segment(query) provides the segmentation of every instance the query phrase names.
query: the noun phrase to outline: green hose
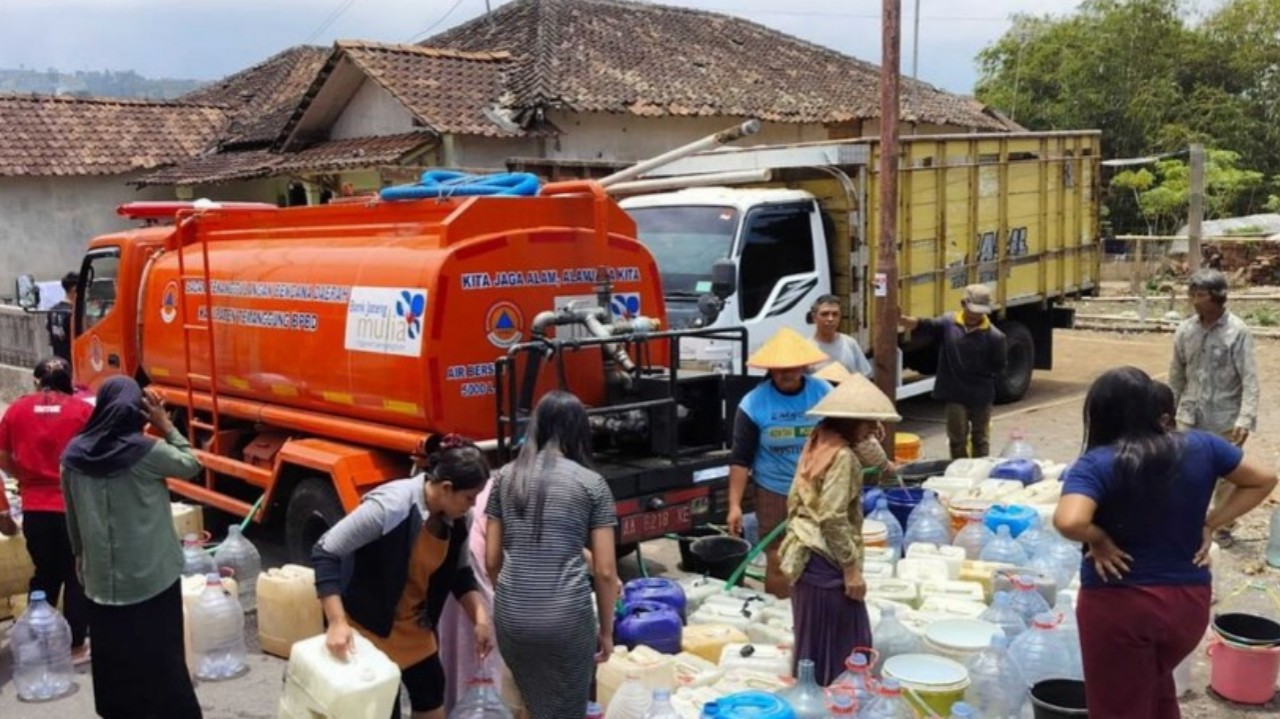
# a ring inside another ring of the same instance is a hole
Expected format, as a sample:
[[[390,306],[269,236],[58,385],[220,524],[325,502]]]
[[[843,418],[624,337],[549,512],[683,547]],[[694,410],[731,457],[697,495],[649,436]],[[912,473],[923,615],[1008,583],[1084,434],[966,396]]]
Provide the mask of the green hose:
[[[251,522],[258,511],[266,496],[264,492],[252,506],[250,511],[241,522],[239,526],[242,533]],[[204,551],[211,554],[220,546],[221,542],[214,544],[208,544],[203,547]]]

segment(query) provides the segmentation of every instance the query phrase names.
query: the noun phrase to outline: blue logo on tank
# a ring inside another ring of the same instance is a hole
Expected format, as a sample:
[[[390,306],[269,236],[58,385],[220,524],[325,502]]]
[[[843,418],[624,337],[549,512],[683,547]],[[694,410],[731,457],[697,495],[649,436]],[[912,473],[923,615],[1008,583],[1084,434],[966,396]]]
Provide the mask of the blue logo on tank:
[[[396,314],[406,322],[409,339],[416,339],[422,328],[422,318],[425,312],[426,297],[424,293],[406,291],[402,291],[396,303]]]

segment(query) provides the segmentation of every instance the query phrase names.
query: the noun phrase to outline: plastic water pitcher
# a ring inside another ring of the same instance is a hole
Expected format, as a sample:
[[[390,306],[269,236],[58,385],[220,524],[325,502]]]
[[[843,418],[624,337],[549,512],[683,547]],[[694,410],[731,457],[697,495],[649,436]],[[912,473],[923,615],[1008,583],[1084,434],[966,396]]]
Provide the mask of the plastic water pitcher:
[[[513,715],[503,702],[495,686],[493,679],[486,675],[480,675],[467,682],[467,690],[449,715],[449,719],[513,719]]]
[[[1019,667],[1008,651],[1009,641],[1006,637],[998,636],[992,638],[990,646],[968,661],[966,667],[971,682],[965,692],[965,700],[983,719],[1017,719],[1027,699],[1028,685]]]
[[[15,659],[14,676],[19,698],[31,702],[49,701],[67,695],[73,688],[75,675],[71,660],[71,631],[66,619],[48,602],[45,592],[37,590],[31,593],[28,606],[11,629],[11,643]]]
[[[900,523],[889,509],[887,499],[881,496],[876,502],[874,510],[866,518],[878,521],[885,525],[887,533],[887,543],[890,548],[894,549],[899,557],[903,555],[904,545],[903,547],[904,530]]]
[[[887,606],[882,609],[880,622],[876,625],[873,631],[873,643],[879,655],[873,669],[875,673],[879,674],[885,661],[895,656],[920,652],[922,644],[920,638],[912,632],[897,618],[895,609],[891,606]]]
[[[983,550],[996,536],[986,525],[982,517],[978,516],[971,516],[966,519],[966,525],[956,535],[952,544],[965,550],[966,560],[978,560]]]
[[[1010,598],[1010,606],[1030,625],[1037,616],[1050,610],[1048,603],[1040,592],[1033,578],[1027,575],[1019,575],[1012,578],[1013,586]]]
[[[831,687],[836,688],[843,687],[851,692],[857,707],[865,706],[875,696],[873,686],[874,682],[871,676],[871,668],[868,654],[855,650],[845,662],[846,670],[833,681]]]
[[[1004,632],[1004,636],[1011,640],[1026,631],[1028,624],[1021,614],[1012,605],[1012,596],[1006,592],[996,592],[993,596],[992,605],[977,618],[996,625]]]
[[[212,557],[203,548],[203,543],[197,534],[188,534],[183,537],[183,576],[204,576],[208,574],[217,572],[217,567]]]
[[[650,707],[643,716],[644,719],[682,719],[681,715],[672,706],[670,693],[665,690],[657,690],[652,694]]]
[[[932,516],[942,524],[948,526],[950,525],[950,515],[947,509],[941,502],[936,492],[931,490],[924,490],[922,499],[912,511],[908,518],[906,530],[910,529],[913,524],[927,516]]]
[[[1270,518],[1269,527],[1269,539],[1266,552],[1266,562],[1273,567],[1280,568],[1280,507],[1277,507],[1273,512]]]
[[[206,578],[206,588],[193,607],[190,618],[192,646],[195,662],[194,674],[199,679],[213,681],[231,679],[247,671],[247,653],[244,635],[244,612],[236,598],[224,588],[220,575],[210,573]]]
[[[900,683],[895,679],[890,678],[884,680],[878,688],[876,698],[865,708],[859,714],[860,719],[915,719],[916,713],[904,697]]]
[[[982,549],[979,558],[984,561],[1011,564],[1017,566],[1023,566],[1030,560],[1025,551],[1013,537],[1010,528],[1006,525],[1001,525],[992,540]]]
[[[815,680],[815,663],[808,659],[802,659],[797,664],[796,681],[793,686],[778,693],[779,697],[788,702],[795,714],[796,719],[827,719],[828,713],[825,693]]]
[[[903,545],[905,550],[909,551],[912,545],[918,543],[945,545],[951,544],[950,525],[949,521],[944,522],[930,514],[925,514],[919,519],[909,523],[904,535]]]
[[[628,674],[627,678],[612,696],[607,705],[606,719],[644,719],[652,704],[653,692],[641,679],[639,671],[632,670]]]
[[[1074,678],[1069,649],[1063,636],[1057,629],[1057,620],[1053,614],[1046,612],[1037,616],[1029,629],[1012,642],[1009,652],[1020,669],[1028,687],[1048,678]]]
[[[1035,448],[1026,439],[1025,433],[1021,430],[1014,429],[1010,433],[1008,442],[1003,449],[1000,456],[1005,459],[1018,459],[1035,460]]]
[[[245,612],[253,612],[257,609],[256,594],[257,578],[261,571],[261,557],[257,549],[248,539],[243,536],[242,531],[238,525],[232,525],[228,530],[227,538],[215,550],[213,558],[219,570],[226,568],[231,570],[240,587],[240,599]]]

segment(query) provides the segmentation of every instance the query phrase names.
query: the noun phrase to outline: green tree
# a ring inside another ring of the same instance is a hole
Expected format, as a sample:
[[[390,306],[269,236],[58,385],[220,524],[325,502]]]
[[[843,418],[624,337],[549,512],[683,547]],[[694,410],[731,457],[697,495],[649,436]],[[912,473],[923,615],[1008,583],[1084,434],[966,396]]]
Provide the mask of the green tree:
[[[1172,234],[1180,228],[1186,219],[1190,195],[1190,171],[1187,162],[1180,159],[1169,159],[1156,163],[1154,172],[1146,168],[1119,172],[1110,182],[1112,189],[1129,193],[1134,197],[1143,217],[1148,224],[1148,234]],[[1256,203],[1256,196],[1265,185],[1265,177],[1261,172],[1240,168],[1240,154],[1231,151],[1211,150],[1206,152],[1205,175],[1205,219],[1214,219],[1236,215],[1241,204]]]

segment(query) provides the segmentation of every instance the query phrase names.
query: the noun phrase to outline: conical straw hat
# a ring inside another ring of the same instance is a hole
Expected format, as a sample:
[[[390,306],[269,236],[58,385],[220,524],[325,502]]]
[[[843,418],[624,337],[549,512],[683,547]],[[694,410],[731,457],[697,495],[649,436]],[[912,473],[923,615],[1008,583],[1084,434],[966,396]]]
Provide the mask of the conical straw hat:
[[[839,362],[833,361],[813,374],[813,376],[819,378],[836,385],[840,384],[852,378],[853,374]]]
[[[810,410],[807,414],[824,417],[888,421],[893,422],[901,421],[894,404],[878,387],[861,375],[851,375],[850,378],[829,393]]]
[[[782,369],[806,367],[829,359],[825,353],[809,340],[790,328],[784,327],[765,343],[762,347],[749,357],[746,365],[761,369]]]

